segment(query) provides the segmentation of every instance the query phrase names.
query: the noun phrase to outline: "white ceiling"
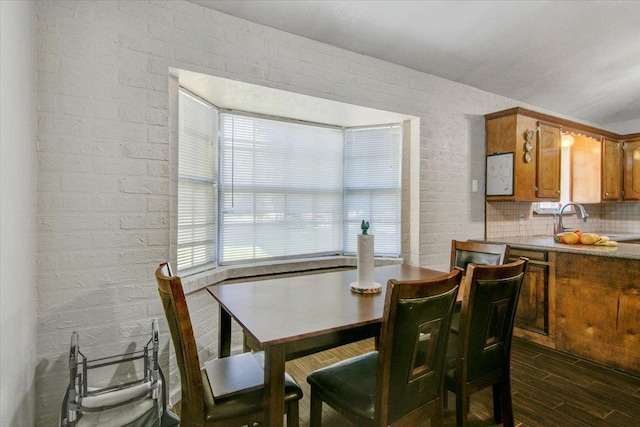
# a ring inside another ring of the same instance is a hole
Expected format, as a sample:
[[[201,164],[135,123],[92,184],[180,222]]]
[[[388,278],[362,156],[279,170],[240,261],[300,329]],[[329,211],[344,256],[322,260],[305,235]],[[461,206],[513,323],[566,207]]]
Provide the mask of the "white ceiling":
[[[210,8],[251,21],[366,55],[409,67],[608,128],[617,123],[640,120],[640,1],[339,1],[189,0]]]

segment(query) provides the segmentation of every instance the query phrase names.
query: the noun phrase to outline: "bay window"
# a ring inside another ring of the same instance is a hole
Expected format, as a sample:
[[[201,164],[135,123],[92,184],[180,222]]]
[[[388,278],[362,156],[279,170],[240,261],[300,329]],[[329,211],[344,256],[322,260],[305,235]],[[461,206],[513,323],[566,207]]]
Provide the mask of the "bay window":
[[[400,256],[401,152],[402,126],[398,124],[345,128],[220,110],[180,88],[179,95],[178,200],[178,270],[187,273],[223,265],[271,260],[330,255],[354,254],[361,221],[366,219],[371,225],[370,233],[376,236],[375,255]]]

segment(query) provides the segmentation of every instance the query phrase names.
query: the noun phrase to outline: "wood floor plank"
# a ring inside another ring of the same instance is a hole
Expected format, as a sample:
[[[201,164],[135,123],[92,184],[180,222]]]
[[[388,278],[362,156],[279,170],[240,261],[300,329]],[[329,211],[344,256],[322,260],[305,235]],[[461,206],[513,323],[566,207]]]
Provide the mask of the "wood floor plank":
[[[582,408],[576,406],[571,403],[566,403],[553,410],[562,415],[563,425],[569,420],[573,422],[578,422],[582,426],[614,427],[618,426],[603,418],[586,411]]]
[[[634,420],[636,425],[640,426],[640,397],[636,397],[631,394],[623,393],[618,389],[609,385],[598,382],[595,382],[587,388],[594,391],[596,396],[604,396],[603,400],[608,403],[612,411],[618,412]]]
[[[578,386],[565,378],[562,378],[555,375],[551,375],[543,380],[546,385],[555,389],[562,390],[565,395],[565,399],[568,404],[575,406],[599,418],[605,418],[614,408],[615,403],[611,401],[611,397],[590,388]]]
[[[524,373],[520,373],[512,372],[512,394],[513,400],[520,402],[521,411],[526,409],[530,412],[536,412],[541,406],[552,409],[556,408],[565,402],[558,393],[543,392],[540,388],[535,386],[539,383],[535,378],[528,379]]]
[[[552,375],[559,376],[579,386],[587,386],[593,383],[593,379],[592,376],[586,375],[580,369],[576,367],[575,362],[569,363],[565,360],[552,357],[546,354],[540,354],[540,355],[531,360],[532,367],[537,367]]]
[[[522,358],[522,359],[515,354],[512,354],[511,369],[514,370],[518,370],[521,372],[526,372],[528,376],[532,376],[538,381],[549,375],[550,375],[548,371],[544,370],[544,366],[538,365],[533,362],[533,359],[527,358]]]
[[[631,394],[640,390],[640,379],[629,374],[618,371],[593,363],[582,360],[575,364],[576,369],[580,369],[582,373],[591,377],[596,381],[610,385],[612,387]]]
[[[640,425],[640,422],[636,419],[630,417],[617,411],[613,411],[612,413],[608,415],[606,419],[616,425],[624,427],[632,426],[636,426]]]

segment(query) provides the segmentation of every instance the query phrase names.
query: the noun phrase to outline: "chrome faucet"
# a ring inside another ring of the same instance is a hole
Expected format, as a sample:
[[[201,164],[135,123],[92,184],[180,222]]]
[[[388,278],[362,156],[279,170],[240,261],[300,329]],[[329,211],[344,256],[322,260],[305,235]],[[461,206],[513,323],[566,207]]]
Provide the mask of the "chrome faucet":
[[[566,204],[560,208],[558,213],[553,215],[555,220],[557,214],[557,221],[555,231],[556,234],[569,230],[570,229],[563,226],[563,213],[566,208],[571,205],[576,206],[578,209],[577,216],[585,222],[586,222],[589,215],[581,204],[572,202]]]

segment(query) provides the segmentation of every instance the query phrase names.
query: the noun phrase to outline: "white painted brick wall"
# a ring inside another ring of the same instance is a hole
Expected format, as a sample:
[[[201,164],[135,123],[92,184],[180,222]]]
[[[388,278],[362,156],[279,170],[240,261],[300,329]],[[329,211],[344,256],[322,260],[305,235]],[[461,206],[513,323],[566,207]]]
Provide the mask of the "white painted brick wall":
[[[169,157],[169,66],[364,106],[414,115],[420,118],[421,144],[419,261],[422,265],[442,268],[448,264],[448,243],[451,239],[483,236],[483,205],[473,206],[468,184],[472,178],[483,182],[483,159],[470,159],[471,153],[484,153],[483,114],[517,105],[514,101],[405,68],[234,18],[182,0],[99,1],[38,1],[38,49],[39,233],[37,425],[54,426],[66,381],[66,355],[71,332],[78,329],[85,354],[93,356],[125,351],[133,342],[145,342],[151,317],[164,319],[152,273],[159,262],[170,258],[171,217],[169,198],[171,192]],[[216,355],[217,305],[204,290],[187,295],[202,361]],[[161,320],[163,364],[171,363],[170,381],[174,391],[179,385],[174,356],[170,356],[165,323]],[[234,349],[240,349],[240,331],[234,328]]]

